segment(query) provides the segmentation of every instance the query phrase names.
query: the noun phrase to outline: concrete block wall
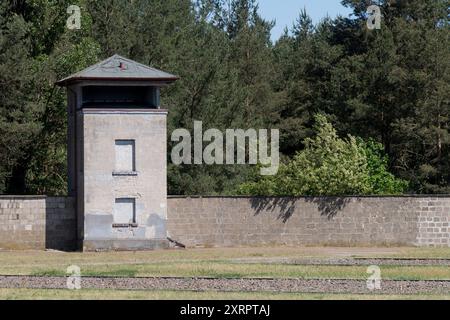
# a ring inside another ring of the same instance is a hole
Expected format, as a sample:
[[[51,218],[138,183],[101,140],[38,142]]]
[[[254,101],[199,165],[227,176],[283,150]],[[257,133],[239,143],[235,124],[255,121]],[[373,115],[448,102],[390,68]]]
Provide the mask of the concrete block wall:
[[[402,197],[284,198],[210,197],[168,197],[168,231],[171,238],[184,244],[189,247],[249,246],[272,245],[370,245],[443,246],[450,247],[450,196],[440,197]],[[0,249],[43,249],[70,250],[76,249],[76,217],[73,198],[21,197],[0,197]]]
[[[449,246],[450,197],[345,197],[265,198],[230,197],[168,197],[168,228],[170,237],[190,247],[241,246],[264,245],[347,245],[351,246],[362,245]]]
[[[419,201],[418,212],[418,230],[417,245],[422,246],[434,245],[439,246],[445,246],[450,247],[450,198],[431,198],[427,199],[422,199]]]
[[[63,250],[68,251],[77,250],[77,222],[75,210],[75,199],[70,197],[51,197],[46,199],[45,203],[46,221],[46,230],[45,234],[46,242],[46,249]]]
[[[0,196],[0,249],[8,250],[23,249],[37,249],[42,250],[46,249],[69,250],[75,249],[76,239],[76,222],[73,198],[53,198],[32,196],[16,197],[8,197]]]

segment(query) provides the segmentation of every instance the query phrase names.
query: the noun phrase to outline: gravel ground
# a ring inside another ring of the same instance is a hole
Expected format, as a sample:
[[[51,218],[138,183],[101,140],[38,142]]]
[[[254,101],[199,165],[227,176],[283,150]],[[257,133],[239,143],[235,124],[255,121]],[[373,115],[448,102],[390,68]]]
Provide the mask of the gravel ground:
[[[223,279],[201,278],[151,278],[83,277],[81,281],[81,287],[87,289],[150,290],[183,290],[206,291],[241,291],[254,292],[258,291],[281,292],[324,293],[344,293],[363,294],[367,293],[394,294],[450,294],[450,281],[400,281],[386,280],[381,282],[381,290],[370,291],[367,287],[366,281],[358,280],[313,280],[291,279]],[[4,276],[0,276],[0,288],[60,289],[67,289],[67,278],[63,277]]]
[[[346,258],[324,259],[304,258],[306,259],[272,258],[247,258],[243,259],[234,259],[233,262],[238,263],[255,263],[262,264],[260,263],[275,264],[298,265],[336,265],[341,266],[376,265],[380,266],[382,265],[405,266],[450,266],[450,259],[405,259],[383,258]]]

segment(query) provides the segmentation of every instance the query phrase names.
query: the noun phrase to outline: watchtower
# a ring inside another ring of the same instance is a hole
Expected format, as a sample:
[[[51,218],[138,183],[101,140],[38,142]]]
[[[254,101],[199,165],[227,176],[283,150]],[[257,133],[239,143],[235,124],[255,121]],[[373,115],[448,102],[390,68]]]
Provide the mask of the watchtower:
[[[167,209],[166,151],[167,145],[166,125],[167,111],[160,107],[160,89],[178,80],[176,76],[144,65],[117,55],[115,55],[99,63],[57,82],[58,85],[67,87],[68,105],[68,161],[69,195],[76,198],[79,246],[85,250],[133,250],[163,248],[168,246],[166,231]]]

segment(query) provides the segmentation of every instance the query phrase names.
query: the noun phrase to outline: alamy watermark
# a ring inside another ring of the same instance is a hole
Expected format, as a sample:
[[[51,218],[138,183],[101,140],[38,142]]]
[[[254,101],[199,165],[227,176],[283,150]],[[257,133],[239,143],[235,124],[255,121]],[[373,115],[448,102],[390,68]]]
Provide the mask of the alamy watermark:
[[[381,29],[381,20],[382,16],[380,7],[377,5],[371,5],[367,8],[366,13],[368,14],[367,21],[367,28],[370,30]],[[67,13],[70,15],[67,20],[66,25],[69,30],[77,30],[81,29],[81,8],[77,5],[70,5],[67,9]]]
[[[69,30],[77,30],[81,29],[81,10],[79,6],[75,5],[70,5],[67,9],[67,13],[71,15],[67,19],[66,25]]]
[[[192,137],[190,131],[186,129],[178,129],[174,130],[171,136],[172,142],[180,142],[172,148],[171,156],[172,162],[176,165],[186,164],[188,165],[192,164],[199,165],[204,164],[211,165],[215,164],[219,165],[248,164],[253,165],[262,164],[260,171],[261,175],[276,175],[279,167],[279,129],[274,129],[270,130],[270,143],[269,141],[269,129],[249,129],[245,131],[242,129],[227,129],[224,133],[217,129],[209,129],[203,133],[203,125],[201,121],[194,121],[193,151],[192,148]],[[204,148],[204,142],[209,143]]]
[[[67,279],[66,285],[69,290],[80,290],[81,288],[81,270],[80,266],[72,265],[67,268],[66,273],[70,275]]]
[[[381,20],[382,16],[380,7],[376,5],[372,5],[367,8],[366,13],[368,14],[367,23],[366,22],[368,30],[373,30],[377,29],[377,30],[381,29]]]
[[[381,271],[380,267],[375,265],[372,265],[368,267],[366,272],[372,275],[367,279],[366,283],[367,287],[370,291],[378,290],[381,290]]]

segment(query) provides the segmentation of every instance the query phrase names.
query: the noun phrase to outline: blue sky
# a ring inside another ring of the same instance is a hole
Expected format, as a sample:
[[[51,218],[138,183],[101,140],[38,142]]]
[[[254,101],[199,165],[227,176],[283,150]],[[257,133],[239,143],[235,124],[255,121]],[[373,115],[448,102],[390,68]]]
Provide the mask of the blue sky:
[[[272,39],[275,41],[281,36],[286,26],[290,29],[297,18],[301,9],[306,8],[307,13],[310,15],[315,24],[328,15],[333,18],[338,15],[348,16],[352,11],[341,5],[341,0],[259,0],[259,5],[261,16],[267,20],[276,20],[276,25],[272,30]]]

